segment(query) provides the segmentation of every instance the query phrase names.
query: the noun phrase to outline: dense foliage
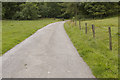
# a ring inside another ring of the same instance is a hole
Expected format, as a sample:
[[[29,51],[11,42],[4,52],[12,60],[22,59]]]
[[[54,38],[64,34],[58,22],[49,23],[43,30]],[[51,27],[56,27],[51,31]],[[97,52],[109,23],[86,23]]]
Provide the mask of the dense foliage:
[[[4,2],[6,3],[2,3],[2,11],[3,9],[2,13],[3,19],[14,19],[25,20],[29,20],[41,18],[52,18],[50,17],[55,18],[71,18],[75,17],[76,19],[81,18],[102,18],[110,16],[113,16],[118,14],[118,7],[119,9],[118,3],[108,2],[68,2],[70,3],[62,2]]]

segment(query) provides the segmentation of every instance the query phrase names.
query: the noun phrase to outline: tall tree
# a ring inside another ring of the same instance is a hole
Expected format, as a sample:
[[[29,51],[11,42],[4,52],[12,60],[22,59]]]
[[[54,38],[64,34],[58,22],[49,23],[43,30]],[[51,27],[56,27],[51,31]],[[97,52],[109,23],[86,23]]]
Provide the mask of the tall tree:
[[[26,19],[24,20],[37,19],[38,18],[37,9],[36,3],[28,2],[27,3],[21,4],[20,7],[20,11],[16,11],[16,14],[12,17],[15,19]]]

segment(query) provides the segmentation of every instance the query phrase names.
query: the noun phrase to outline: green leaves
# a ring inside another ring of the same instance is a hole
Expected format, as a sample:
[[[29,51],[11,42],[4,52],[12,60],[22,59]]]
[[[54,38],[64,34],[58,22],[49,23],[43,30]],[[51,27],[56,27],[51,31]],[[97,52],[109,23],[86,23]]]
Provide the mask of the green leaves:
[[[85,2],[87,3],[83,2],[54,2],[55,3],[51,2],[38,2],[40,3],[36,2],[10,2],[12,3],[6,2],[7,3],[2,3],[3,7],[2,8],[3,11],[2,12],[3,18],[8,19],[15,19],[22,20],[20,19],[29,20],[41,18],[70,18],[75,17],[76,19],[83,18],[103,18],[105,17],[117,15],[119,13],[117,13],[119,9],[118,3],[102,2]]]
[[[23,4],[19,7],[21,7],[21,11],[16,12],[15,16],[14,14],[14,19],[25,19],[26,20],[37,19],[37,17],[38,17],[36,4],[32,3],[27,3]]]

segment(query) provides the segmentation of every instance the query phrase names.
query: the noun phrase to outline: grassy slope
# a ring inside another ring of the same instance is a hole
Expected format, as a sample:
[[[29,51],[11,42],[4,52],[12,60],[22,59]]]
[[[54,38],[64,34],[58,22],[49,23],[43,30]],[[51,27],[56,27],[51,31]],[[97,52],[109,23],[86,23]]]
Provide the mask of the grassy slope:
[[[81,57],[83,57],[84,61],[88,64],[91,69],[93,74],[98,78],[117,78],[118,76],[118,18],[116,17],[112,18],[102,19],[97,20],[93,20],[81,21],[82,31],[81,29],[80,31],[78,26],[74,26],[74,23],[69,22],[65,23],[65,29],[71,40],[78,51]],[[108,26],[111,26],[112,32],[112,37],[113,49],[111,52],[109,49],[109,41]],[[96,39],[93,39],[92,35],[92,31],[91,26],[93,23],[96,27]],[[88,24],[88,33],[86,36],[85,31],[85,22],[89,23]]]
[[[9,20],[3,20],[2,23],[2,54],[3,54],[10,49],[25,39],[31,35],[36,31],[41,28],[47,25],[48,24],[58,21],[59,20],[47,19],[43,19],[39,20],[29,20],[23,21]]]

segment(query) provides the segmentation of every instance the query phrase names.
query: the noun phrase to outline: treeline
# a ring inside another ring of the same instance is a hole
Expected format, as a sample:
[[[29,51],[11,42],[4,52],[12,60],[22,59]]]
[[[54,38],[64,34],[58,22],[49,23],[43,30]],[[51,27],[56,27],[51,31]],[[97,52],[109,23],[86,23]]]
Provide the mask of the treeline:
[[[42,18],[67,18],[65,19],[72,18],[77,18],[75,19],[82,18],[102,18],[106,17],[113,16],[117,15],[118,13],[119,8],[118,3],[108,2],[68,2],[70,3],[66,2],[3,2],[2,5],[2,18],[5,19],[23,20],[30,20]]]

